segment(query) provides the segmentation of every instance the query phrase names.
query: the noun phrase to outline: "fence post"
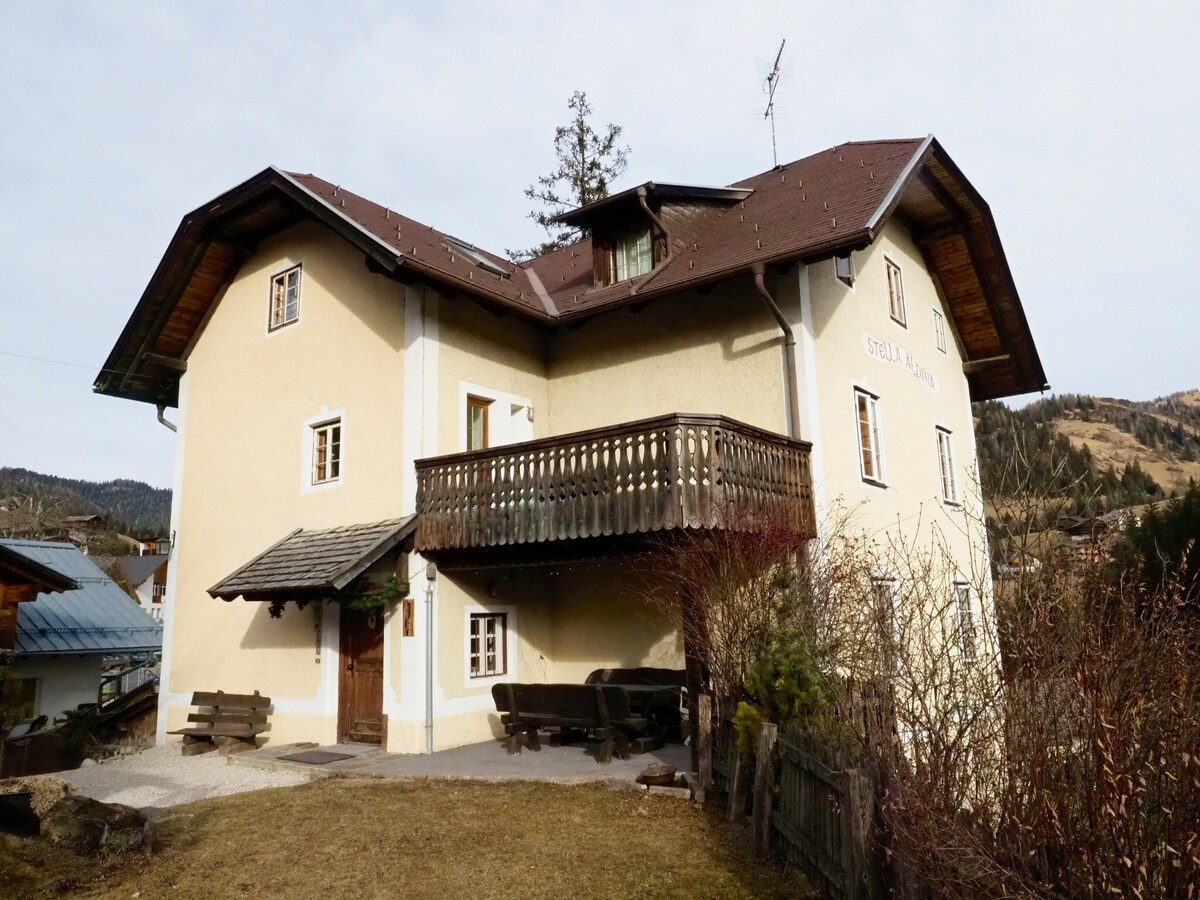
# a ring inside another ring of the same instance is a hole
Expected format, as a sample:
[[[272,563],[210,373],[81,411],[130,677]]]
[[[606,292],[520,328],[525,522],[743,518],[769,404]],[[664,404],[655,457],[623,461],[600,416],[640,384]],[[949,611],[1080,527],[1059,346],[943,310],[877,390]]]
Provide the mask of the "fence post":
[[[698,799],[703,804],[712,785],[712,696],[707,693],[701,693],[696,698],[696,705],[695,712],[698,717],[697,730],[698,739],[699,775],[700,787]]]
[[[775,723],[762,723],[757,748],[757,756],[754,783],[752,815],[752,824],[755,854],[760,859],[766,858],[770,849],[772,798],[772,792],[774,785],[774,751],[777,738],[778,728]]]
[[[737,740],[735,731],[734,762],[729,792],[727,815],[728,821],[732,824],[736,824],[743,815],[748,794],[746,764],[740,744]]]

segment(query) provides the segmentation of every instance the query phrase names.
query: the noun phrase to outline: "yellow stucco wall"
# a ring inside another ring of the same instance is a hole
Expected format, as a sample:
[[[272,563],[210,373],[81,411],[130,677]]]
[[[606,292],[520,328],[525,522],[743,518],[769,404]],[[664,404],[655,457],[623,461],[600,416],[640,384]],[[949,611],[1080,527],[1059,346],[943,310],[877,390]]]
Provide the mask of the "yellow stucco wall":
[[[280,620],[270,619],[265,604],[211,599],[205,590],[298,527],[322,527],[375,521],[399,515],[400,502],[403,288],[367,271],[360,255],[316,225],[296,226],[263,245],[242,269],[217,306],[188,361],[183,491],[180,500],[172,632],[173,653],[166,691],[176,694],[199,690],[258,691],[277,700],[316,701],[321,667],[315,660],[312,610],[288,609]],[[324,411],[343,412],[343,476],[336,488],[302,492],[309,465],[303,454],[305,421]],[[269,277],[295,263],[303,263],[300,322],[267,334]],[[282,713],[275,717],[274,736],[289,732]]]
[[[204,590],[297,527],[322,528],[400,516],[411,498],[404,498],[405,458],[465,449],[464,384],[527,400],[534,412],[529,433],[540,437],[673,412],[720,413],[778,433],[787,431],[780,333],[746,276],[702,294],[694,291],[653,302],[637,313],[621,310],[552,333],[511,315],[497,316],[461,295],[422,304],[423,362],[406,367],[405,287],[367,271],[360,253],[314,224],[296,226],[263,245],[228,288],[189,359],[173,605],[167,723],[183,725],[191,690],[260,691],[276,699],[271,741],[334,740],[336,731],[336,636],[326,624],[319,663],[312,608],[270,619],[263,605],[212,600]],[[932,312],[941,302],[905,230],[892,224],[872,248],[855,255],[859,278],[851,291],[835,279],[830,261],[768,275],[768,285],[802,337],[802,292],[810,296],[816,379],[801,376],[805,402],[815,408],[822,463],[819,492],[827,506],[840,500],[866,529],[892,528],[923,539],[940,527],[967,568],[984,550],[963,533],[961,515],[941,504],[934,424],[953,430],[962,497],[973,500],[973,445],[967,389],[948,314],[948,354],[935,348]],[[678,637],[636,601],[637,587],[621,569],[498,570],[483,574],[446,573],[436,580],[435,747],[446,747],[486,738],[498,729],[488,685],[466,679],[465,634],[470,610],[503,609],[514,615],[513,675],[523,680],[579,682],[596,667],[683,666]],[[404,639],[397,615],[388,620],[388,749],[415,752],[424,748],[422,633]],[[332,490],[304,491],[303,423],[324,411],[343,411],[343,483]],[[854,385],[880,394],[888,487],[865,486],[859,474]],[[305,265],[300,324],[266,333],[269,276],[297,262]],[[936,394],[905,370],[868,355],[863,333],[905,349],[938,379]],[[908,329],[889,321],[883,259],[886,251],[904,268]],[[406,378],[418,370],[428,381],[412,389],[430,430],[421,448],[404,447]]]

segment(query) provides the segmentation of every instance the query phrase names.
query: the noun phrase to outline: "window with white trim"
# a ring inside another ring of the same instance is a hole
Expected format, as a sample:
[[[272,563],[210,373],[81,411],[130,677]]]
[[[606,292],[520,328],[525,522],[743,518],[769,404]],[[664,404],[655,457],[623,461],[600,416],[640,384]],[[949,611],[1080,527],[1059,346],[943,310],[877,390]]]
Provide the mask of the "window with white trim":
[[[937,310],[933,310],[934,317],[935,337],[937,349],[943,353],[947,353],[947,348],[945,322],[943,314]]]
[[[165,597],[167,585],[164,583],[155,583],[152,587],[152,596],[155,598],[160,598]],[[160,599],[155,599],[155,602],[161,602]]]
[[[885,257],[885,262],[889,303],[889,311],[891,318],[899,324],[906,327],[906,314],[903,285],[901,270],[898,264],[891,259]]]
[[[466,427],[467,443],[466,450],[470,451],[488,448],[491,444],[489,430],[489,413],[493,400],[473,395],[467,395],[467,418]]]
[[[312,485],[326,484],[338,481],[341,474],[341,462],[342,430],[341,419],[337,418],[311,426],[312,455],[311,480]]]
[[[975,625],[970,585],[964,582],[955,582],[954,587],[956,612],[957,616],[960,648],[964,661],[970,664],[976,663],[977,657],[977,651]]]
[[[952,445],[952,433],[947,429],[936,427],[936,435],[942,494],[943,501],[948,504],[958,505],[960,501]]]
[[[878,397],[860,389],[854,389],[855,398],[860,456],[860,466],[862,477],[865,481],[880,484],[884,482],[879,424]]]
[[[899,643],[900,633],[899,610],[900,599],[897,579],[890,576],[878,576],[872,578],[872,598],[875,604],[875,613],[878,623],[881,642],[886,646],[888,642]]]
[[[853,287],[856,278],[852,252],[847,252],[843,255],[839,255],[834,258],[835,276],[842,282],[849,287]]]
[[[653,266],[651,233],[648,229],[631,233],[614,239],[612,255],[613,262],[612,275],[613,283],[621,282],[650,272]]]
[[[472,613],[470,616],[468,652],[469,675],[473,678],[499,676],[507,673],[507,613]]]
[[[301,276],[302,269],[299,264],[285,271],[271,277],[271,298],[269,330],[273,331],[298,321],[299,315]]]

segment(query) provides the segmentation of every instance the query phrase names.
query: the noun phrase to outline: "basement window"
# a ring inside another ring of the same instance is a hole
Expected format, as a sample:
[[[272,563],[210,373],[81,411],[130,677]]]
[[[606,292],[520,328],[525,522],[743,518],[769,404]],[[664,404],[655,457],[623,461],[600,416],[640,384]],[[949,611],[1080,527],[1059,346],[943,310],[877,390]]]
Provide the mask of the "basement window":
[[[852,253],[846,253],[845,255],[834,257],[835,273],[837,278],[849,287],[853,287],[855,280],[855,273]]]
[[[270,310],[269,330],[273,331],[298,321],[299,315],[301,276],[301,266],[297,265],[285,271],[272,276]]]
[[[653,266],[651,232],[647,229],[627,234],[614,240],[612,254],[612,282],[617,283],[649,273]]]

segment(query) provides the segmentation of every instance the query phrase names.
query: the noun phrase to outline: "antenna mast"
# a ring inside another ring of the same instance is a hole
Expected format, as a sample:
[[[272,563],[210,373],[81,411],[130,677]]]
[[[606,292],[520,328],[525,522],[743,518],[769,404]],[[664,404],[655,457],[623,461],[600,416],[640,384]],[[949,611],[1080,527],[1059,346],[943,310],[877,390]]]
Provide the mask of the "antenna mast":
[[[771,123],[771,129],[773,160],[774,166],[778,167],[774,109],[774,100],[775,92],[779,82],[780,74],[780,63],[786,39],[782,39],[772,70],[765,80],[763,88],[768,95],[768,101],[763,118],[769,118]]]

